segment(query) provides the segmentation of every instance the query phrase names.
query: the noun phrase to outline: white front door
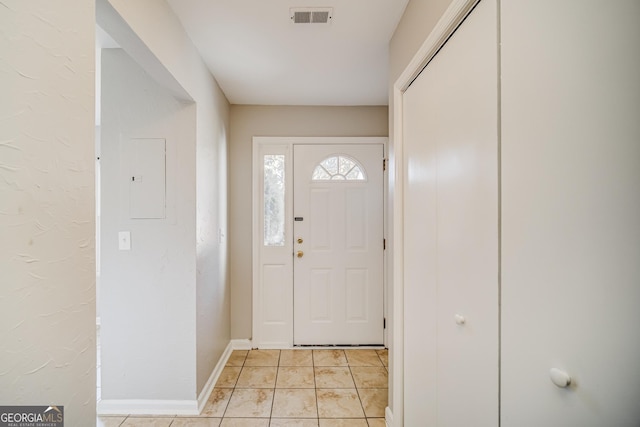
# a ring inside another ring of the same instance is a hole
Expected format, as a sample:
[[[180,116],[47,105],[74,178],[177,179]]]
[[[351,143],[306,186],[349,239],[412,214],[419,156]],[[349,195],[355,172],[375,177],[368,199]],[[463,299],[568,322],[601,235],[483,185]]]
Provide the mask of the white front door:
[[[374,144],[342,145],[294,145],[294,345],[344,345],[383,344],[383,145]]]

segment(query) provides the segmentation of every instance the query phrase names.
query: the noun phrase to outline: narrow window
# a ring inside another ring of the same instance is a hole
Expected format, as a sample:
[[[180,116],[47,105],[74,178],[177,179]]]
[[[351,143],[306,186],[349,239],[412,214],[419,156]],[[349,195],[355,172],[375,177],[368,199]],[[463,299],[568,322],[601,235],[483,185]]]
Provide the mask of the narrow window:
[[[285,246],[285,155],[264,155],[264,246]]]

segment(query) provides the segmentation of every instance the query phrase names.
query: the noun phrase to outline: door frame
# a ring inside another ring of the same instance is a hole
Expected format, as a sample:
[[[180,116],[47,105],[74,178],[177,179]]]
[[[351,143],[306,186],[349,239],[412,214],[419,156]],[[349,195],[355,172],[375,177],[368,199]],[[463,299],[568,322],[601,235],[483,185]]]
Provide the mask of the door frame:
[[[391,169],[389,183],[390,191],[393,196],[391,211],[392,217],[390,246],[392,274],[390,290],[388,294],[391,298],[388,303],[390,325],[385,336],[385,343],[390,342],[390,365],[389,405],[384,412],[387,426],[404,426],[404,254],[404,195],[403,180],[404,172],[403,111],[404,93],[412,83],[435,56],[480,0],[453,0],[435,26],[393,85],[392,121],[393,125],[393,143],[389,153]]]
[[[261,155],[268,154],[285,154],[285,192],[286,230],[289,234],[286,238],[286,243],[291,249],[291,261],[293,261],[293,239],[292,235],[293,205],[293,180],[286,177],[293,177],[292,153],[294,145],[337,144],[382,144],[385,160],[388,156],[388,137],[268,137],[254,136],[252,146],[252,302],[252,330],[251,347],[265,349],[282,349],[293,348],[293,286],[289,286],[289,291],[282,298],[291,301],[291,307],[283,316],[285,320],[276,325],[273,331],[264,331],[262,326],[264,314],[260,300],[263,290],[261,243],[261,235],[263,228],[261,215],[262,209],[263,194],[262,190]],[[383,178],[383,236],[387,237],[388,223],[388,167]],[[383,283],[384,317],[388,317],[388,283],[385,272]],[[388,262],[387,251],[383,251],[384,271],[388,271]],[[388,346],[388,327],[384,331],[384,345]],[[291,284],[293,284],[293,262],[289,262],[290,270]]]

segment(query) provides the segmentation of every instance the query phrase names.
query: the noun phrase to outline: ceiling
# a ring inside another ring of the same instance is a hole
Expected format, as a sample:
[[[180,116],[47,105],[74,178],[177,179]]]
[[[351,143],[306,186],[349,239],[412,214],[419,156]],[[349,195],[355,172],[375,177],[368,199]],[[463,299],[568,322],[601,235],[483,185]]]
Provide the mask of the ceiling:
[[[170,4],[229,100],[233,104],[286,105],[388,105],[388,44],[409,0],[167,0]],[[293,24],[290,19],[291,7],[333,7],[332,18],[330,24]]]

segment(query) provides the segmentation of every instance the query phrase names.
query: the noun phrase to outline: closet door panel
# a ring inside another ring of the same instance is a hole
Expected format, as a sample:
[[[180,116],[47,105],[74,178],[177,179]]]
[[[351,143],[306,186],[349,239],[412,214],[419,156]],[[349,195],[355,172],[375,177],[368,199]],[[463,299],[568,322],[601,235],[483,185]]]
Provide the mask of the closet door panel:
[[[640,59],[640,2],[633,0],[600,1],[594,0],[501,1],[502,78],[502,427],[640,426],[640,309]],[[550,368],[562,369],[572,377],[572,385],[560,389],[550,380]]]
[[[495,0],[483,0],[472,12],[437,55],[404,94],[405,192],[405,425],[461,426],[496,426],[498,422],[498,313],[498,102],[497,13]]]

